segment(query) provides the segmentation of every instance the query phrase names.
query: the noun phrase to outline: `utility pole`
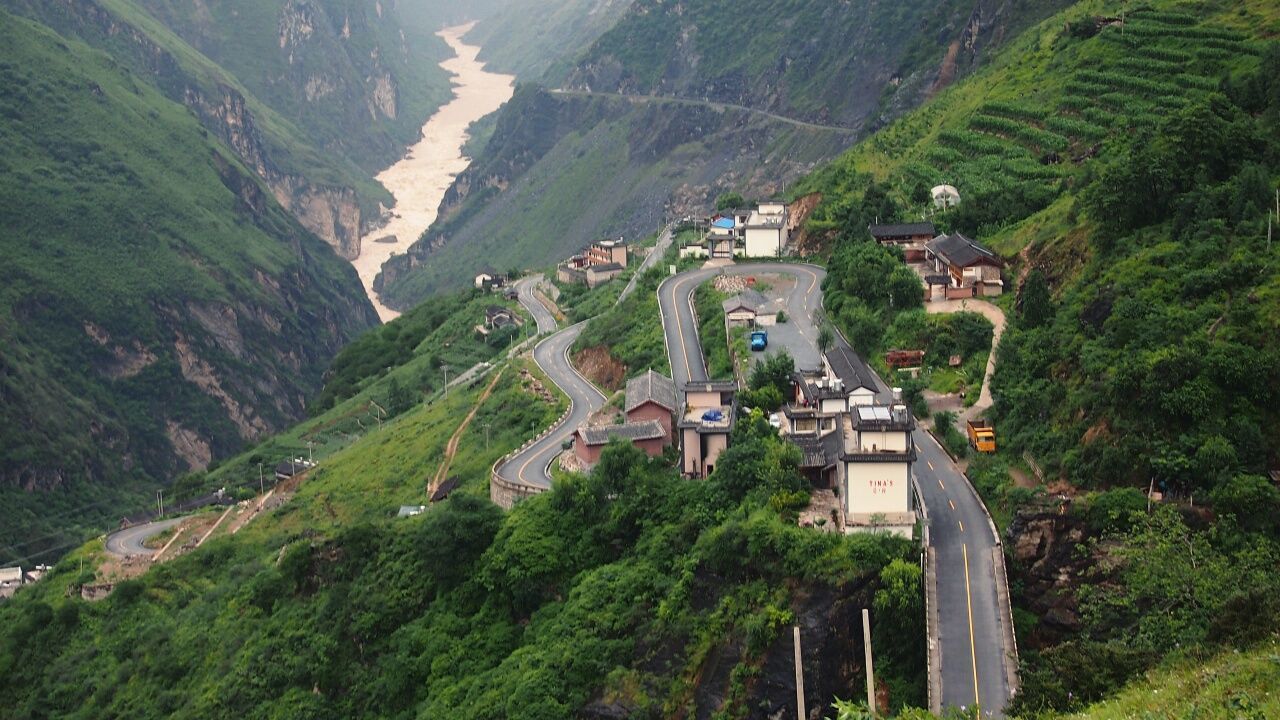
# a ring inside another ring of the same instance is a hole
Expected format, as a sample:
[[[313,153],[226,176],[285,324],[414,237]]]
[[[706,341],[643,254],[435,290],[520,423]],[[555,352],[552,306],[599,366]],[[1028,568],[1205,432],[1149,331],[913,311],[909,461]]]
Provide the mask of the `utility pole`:
[[[869,712],[873,718],[876,714],[876,708],[874,688],[874,675],[872,655],[871,636],[869,620],[869,612],[867,608],[863,608],[862,613],[865,654],[867,685],[867,699]]]
[[[313,446],[314,442],[310,440],[307,441],[308,451],[308,460],[309,464],[313,464]]]
[[[486,452],[489,448],[490,440],[490,430],[491,424],[487,422],[483,425],[485,432],[485,444]]]
[[[801,647],[800,634],[800,628],[796,624],[793,628],[794,654],[794,665],[796,680],[797,714],[797,720],[806,720],[805,713],[806,709],[804,695],[804,688]]]
[[[260,491],[260,495],[265,493],[263,470],[263,463],[259,461],[259,473]]]
[[[448,386],[449,388],[448,377],[449,367],[446,363],[441,366],[444,376],[444,397],[447,401],[448,395]]]

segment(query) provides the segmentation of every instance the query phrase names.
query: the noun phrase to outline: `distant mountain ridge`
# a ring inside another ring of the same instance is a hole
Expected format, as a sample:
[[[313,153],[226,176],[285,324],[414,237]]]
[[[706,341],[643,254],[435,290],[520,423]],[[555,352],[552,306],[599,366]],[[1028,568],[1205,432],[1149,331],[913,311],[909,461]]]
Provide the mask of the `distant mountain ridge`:
[[[664,220],[704,209],[721,193],[732,189],[748,196],[774,194],[852,144],[860,134],[917,104],[936,89],[979,63],[985,49],[1064,4],[976,1],[832,4],[815,0],[753,0],[747,3],[707,0],[673,3],[638,0],[627,5],[586,3],[582,6],[619,14],[615,24],[596,38],[585,32],[573,66],[560,72],[551,60],[545,78],[571,89],[621,95],[615,98],[566,96],[524,89],[503,109],[491,142],[447,193],[439,219],[409,251],[386,262],[378,287],[394,306],[408,308],[434,291],[458,286],[483,263],[544,265],[602,235],[643,235],[653,232]],[[836,132],[800,128],[741,111],[728,111],[715,103],[729,103],[835,128]],[[596,183],[585,176],[594,172],[617,183]],[[539,124],[560,139],[550,146]],[[688,102],[663,103],[668,95]]]

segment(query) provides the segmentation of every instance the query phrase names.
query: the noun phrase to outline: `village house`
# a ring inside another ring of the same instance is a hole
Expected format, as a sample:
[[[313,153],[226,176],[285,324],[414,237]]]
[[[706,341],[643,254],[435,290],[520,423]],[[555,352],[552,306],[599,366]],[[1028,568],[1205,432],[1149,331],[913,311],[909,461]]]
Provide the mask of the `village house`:
[[[624,410],[626,421],[622,423],[591,426],[585,425],[578,427],[573,440],[574,452],[582,467],[590,467],[597,463],[604,448],[614,437],[630,442],[652,457],[658,456],[673,443],[674,414],[678,408],[678,393],[672,380],[651,370],[628,380],[625,391]]]
[[[874,401],[877,390],[873,372],[861,357],[842,338],[837,337],[833,345],[825,354],[823,358],[824,366],[830,383],[835,382],[846,403],[844,411],[854,406],[870,404]]]
[[[608,239],[593,243],[582,252],[571,256],[557,266],[557,278],[558,282],[586,284],[590,289],[615,278],[626,269],[628,261],[628,246],[622,238],[615,240]]]
[[[901,248],[908,263],[922,262],[925,258],[925,245],[936,236],[936,229],[932,223],[924,222],[920,223],[894,224],[872,224],[868,228],[870,234],[879,244],[888,246],[893,245]]]
[[[756,325],[758,317],[768,303],[768,299],[762,294],[754,290],[746,290],[741,293],[725,299],[722,304],[727,327],[750,327]]]
[[[504,327],[520,324],[520,320],[513,311],[505,307],[493,305],[486,308],[484,323],[475,326],[476,332],[483,336],[487,336],[494,331]]]
[[[715,259],[732,259],[738,251],[738,240],[734,229],[730,226],[733,221],[724,218],[713,221],[705,237],[706,249],[709,257]]]
[[[16,591],[23,583],[23,572],[21,567],[16,567],[0,568],[0,599],[11,598]]]
[[[487,291],[495,290],[503,288],[507,283],[507,277],[500,275],[485,273],[479,273],[474,280],[474,285],[476,289]]]
[[[628,257],[628,246],[624,239],[620,238],[616,240],[608,239],[593,243],[585,252],[588,267],[616,264],[623,268],[627,267]]]
[[[575,433],[573,447],[578,460],[583,467],[592,467],[597,463],[604,448],[615,437],[630,443],[652,457],[658,457],[670,443],[670,435],[658,419],[609,425],[580,426]]]
[[[897,404],[890,406],[876,404],[857,406],[842,416],[841,491],[845,531],[876,530],[911,538],[916,520],[916,511],[913,499],[911,467],[916,458],[915,445],[912,438],[915,422],[905,405]]]
[[[619,276],[625,269],[623,265],[616,263],[606,263],[604,264],[588,266],[584,274],[584,280],[588,288],[594,288]]]
[[[926,246],[926,260],[939,275],[925,277],[929,287],[928,298],[932,298],[934,286],[944,283],[944,294],[946,299],[983,296],[999,296],[1003,290],[1001,275],[1002,262],[994,253],[959,233],[935,237]]]
[[[746,222],[744,235],[745,253],[746,257],[780,257],[789,240],[789,233],[787,225],[788,217],[787,207],[784,203],[775,201],[761,203],[751,214]]]
[[[735,423],[737,385],[732,381],[698,381],[689,383],[685,387],[684,410],[677,425],[681,434],[681,470],[687,476],[704,478],[711,474],[720,454],[727,448],[729,436]]]
[[[632,378],[626,384],[624,410],[627,422],[641,422],[656,420],[662,425],[666,434],[666,445],[670,445],[673,440],[674,416],[679,407],[678,392],[673,381],[662,374],[649,370]]]

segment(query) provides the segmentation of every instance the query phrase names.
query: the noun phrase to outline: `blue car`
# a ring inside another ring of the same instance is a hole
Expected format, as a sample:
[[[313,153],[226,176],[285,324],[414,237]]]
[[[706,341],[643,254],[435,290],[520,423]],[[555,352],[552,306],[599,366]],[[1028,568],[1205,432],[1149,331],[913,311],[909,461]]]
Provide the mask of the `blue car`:
[[[750,349],[753,351],[763,351],[767,346],[768,341],[766,331],[760,330],[752,332],[750,336]]]

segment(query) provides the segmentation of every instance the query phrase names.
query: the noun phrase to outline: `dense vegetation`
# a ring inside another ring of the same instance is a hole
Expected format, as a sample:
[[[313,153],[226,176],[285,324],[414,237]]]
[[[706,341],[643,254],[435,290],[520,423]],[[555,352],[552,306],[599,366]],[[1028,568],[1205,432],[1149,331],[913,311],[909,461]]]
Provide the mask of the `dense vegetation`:
[[[832,318],[860,348],[878,348],[888,338],[918,335],[919,311],[902,311],[886,264],[878,282],[859,270],[884,264],[862,229],[875,218],[931,218],[941,229],[969,233],[1005,256],[1010,297],[1000,299],[1010,322],[1000,344],[993,388],[1001,454],[977,460],[969,472],[1004,528],[1019,509],[1051,512],[1056,503],[1013,481],[1013,471],[1038,471],[1081,494],[1070,506],[1093,551],[1086,562],[1074,561],[1064,589],[1080,607],[1080,632],[1037,646],[1036,618],[1019,613],[1024,683],[1015,709],[1027,715],[1080,708],[1168,658],[1199,658],[1262,641],[1280,626],[1270,599],[1274,583],[1264,570],[1276,563],[1277,528],[1258,513],[1275,513],[1276,489],[1265,475],[1280,455],[1276,389],[1280,384],[1277,249],[1265,240],[1280,166],[1280,47],[1254,38],[1273,36],[1280,20],[1274,8],[1253,3],[1158,3],[1120,16],[1118,5],[1093,3],[1070,10],[1019,38],[986,68],[871,139],[794,189],[823,195],[807,229],[832,247],[827,306]],[[934,214],[927,206],[929,186],[944,181],[959,187],[963,200],[959,210]],[[1167,505],[1148,512],[1147,487],[1163,490]],[[977,325],[955,334],[979,344]]]
[[[317,391],[324,368],[340,346],[376,321],[352,270],[282,209],[228,148],[211,139],[192,115],[110,58],[27,20],[4,13],[0,29],[6,50],[0,65],[0,186],[4,263],[0,285],[0,557],[11,560],[64,550],[119,511],[145,485],[225,455],[272,430],[281,430],[303,414],[301,399]]]
[[[641,276],[634,291],[620,303],[589,321],[573,347],[575,352],[596,347],[606,348],[611,356],[626,368],[625,377],[650,369],[670,376],[670,364],[666,350],[656,291],[665,274],[656,266]]]
[[[875,639],[886,650],[876,663],[894,704],[922,702],[923,642],[901,643],[900,636],[920,638],[920,573],[909,542],[870,536],[845,537],[798,528],[787,513],[803,483],[796,470],[797,455],[760,417],[743,424],[710,482],[691,483],[623,444],[609,448],[592,476],[574,476],[506,515],[472,494],[483,489],[483,474],[468,475],[468,489],[421,517],[395,522],[380,520],[345,490],[348,475],[340,465],[326,465],[296,499],[234,540],[225,539],[122,585],[100,605],[60,598],[60,588],[78,580],[70,562],[41,586],[0,607],[0,696],[12,717],[130,715],[143,718],[247,714],[260,717],[377,717],[559,718],[583,706],[645,718],[714,710],[740,717],[750,708],[784,707],[795,691],[771,680],[773,664],[790,669],[790,625],[798,622],[813,639],[810,692],[819,704],[859,688],[858,667],[827,664],[858,655],[857,612],[868,604],[875,607]],[[409,442],[423,408],[347,452],[386,455],[391,443]]]

